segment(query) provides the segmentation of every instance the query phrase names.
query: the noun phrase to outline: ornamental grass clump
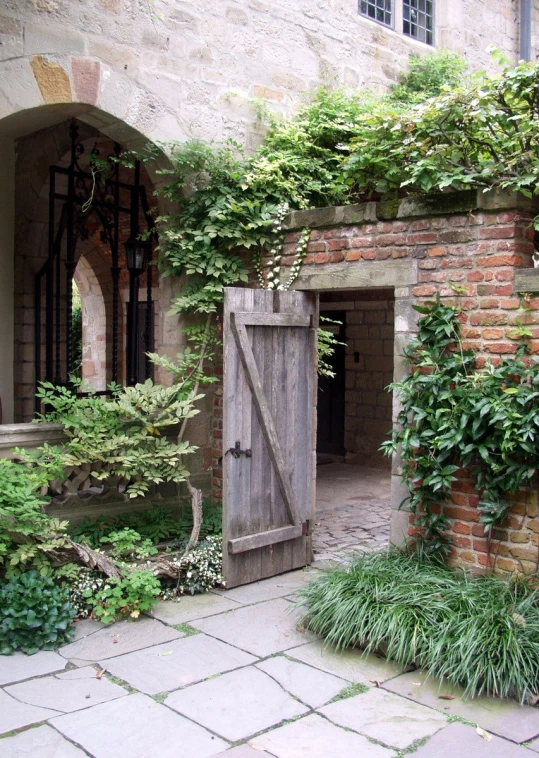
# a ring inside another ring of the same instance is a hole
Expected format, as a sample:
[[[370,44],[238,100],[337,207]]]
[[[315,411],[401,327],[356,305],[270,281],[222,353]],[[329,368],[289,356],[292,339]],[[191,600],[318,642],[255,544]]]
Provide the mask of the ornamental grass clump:
[[[299,604],[303,612],[302,624],[338,648],[361,647],[368,652],[380,651],[403,666],[416,665],[436,677],[445,677],[451,684],[462,686],[469,697],[486,694],[502,697],[517,697],[521,702],[539,695],[539,611],[537,587],[518,581],[510,582],[492,577],[473,577],[412,555],[395,551],[363,555],[347,567],[339,567],[324,573],[300,592]]]

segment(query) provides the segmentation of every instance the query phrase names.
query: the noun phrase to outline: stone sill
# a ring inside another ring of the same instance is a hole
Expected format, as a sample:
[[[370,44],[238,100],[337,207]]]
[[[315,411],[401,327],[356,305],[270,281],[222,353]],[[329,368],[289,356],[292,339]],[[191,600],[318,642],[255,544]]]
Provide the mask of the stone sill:
[[[539,292],[539,268],[529,269],[517,270],[515,273],[515,290],[521,293],[532,292]]]
[[[473,190],[449,193],[442,193],[391,200],[382,200],[378,202],[368,202],[344,206],[337,206],[290,212],[283,225],[288,231],[305,227],[316,228],[410,218],[469,213],[475,211],[491,211],[514,210],[535,215],[539,213],[539,202],[534,199],[528,199],[518,193],[495,189],[487,192]]]
[[[65,436],[62,425],[50,423],[23,423],[19,424],[0,425],[0,457],[4,457],[7,454],[2,451],[9,451],[16,447],[20,447],[29,449],[37,447],[46,443],[53,444],[59,444],[65,440]]]

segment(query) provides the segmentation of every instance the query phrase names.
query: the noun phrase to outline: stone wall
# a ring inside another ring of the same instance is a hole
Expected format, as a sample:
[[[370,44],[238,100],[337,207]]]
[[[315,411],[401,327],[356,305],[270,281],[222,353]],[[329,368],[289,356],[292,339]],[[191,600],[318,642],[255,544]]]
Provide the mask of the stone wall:
[[[6,61],[0,81],[0,117],[12,110],[15,103],[25,106],[37,85],[45,102],[78,102],[94,104],[100,98],[103,109],[120,114],[146,136],[166,137],[181,140],[191,137],[211,139],[234,138],[252,147],[260,141],[261,127],[251,100],[260,99],[277,113],[291,113],[307,92],[322,84],[383,89],[395,81],[411,51],[422,53],[431,48],[402,34],[400,3],[396,2],[395,31],[359,15],[357,0],[275,0],[271,3],[261,0],[198,0],[139,2],[132,0],[90,0],[83,4],[65,0],[3,0],[0,21],[0,61]],[[492,43],[514,61],[518,58],[519,3],[508,0],[438,0],[435,4],[436,46],[458,50],[474,69],[495,68],[486,49]],[[533,42],[536,51],[539,28],[539,4],[536,0]]]
[[[515,354],[519,343],[515,327],[519,321],[532,331],[531,349],[533,357],[539,355],[539,272],[533,266],[534,232],[530,222],[539,209],[530,202],[518,196],[496,192],[485,194],[469,192],[393,203],[377,203],[293,213],[288,226],[292,230],[309,226],[313,229],[308,254],[296,285],[297,289],[321,291],[326,299],[330,290],[349,291],[392,287],[395,294],[395,379],[400,379],[405,369],[402,352],[405,342],[415,330],[417,317],[411,306],[440,295],[444,303],[460,307],[464,347],[476,351],[479,368],[489,359],[495,362]],[[495,532],[493,542],[488,542],[479,521],[477,505],[480,494],[466,473],[462,473],[454,489],[453,502],[444,509],[451,521],[452,560],[477,569],[493,565],[500,571],[535,571],[539,552],[539,528],[537,491],[522,491],[515,496],[508,522]],[[400,480],[400,461],[396,457],[393,462],[392,498],[393,502],[392,541],[399,543],[408,533],[413,534],[413,519],[398,507],[407,493]],[[292,264],[298,232],[291,231],[287,238],[285,266]],[[398,402],[394,400],[394,419],[398,410]],[[455,293],[452,284],[458,286],[460,294]]]

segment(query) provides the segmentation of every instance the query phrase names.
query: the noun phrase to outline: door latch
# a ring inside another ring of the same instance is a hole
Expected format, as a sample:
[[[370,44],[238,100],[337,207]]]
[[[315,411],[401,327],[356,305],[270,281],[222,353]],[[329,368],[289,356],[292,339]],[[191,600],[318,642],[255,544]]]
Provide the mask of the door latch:
[[[241,455],[245,455],[246,458],[251,458],[252,454],[251,449],[241,450],[241,445],[240,441],[236,441],[235,446],[230,448],[226,451],[225,456],[230,453],[234,458],[238,459]]]

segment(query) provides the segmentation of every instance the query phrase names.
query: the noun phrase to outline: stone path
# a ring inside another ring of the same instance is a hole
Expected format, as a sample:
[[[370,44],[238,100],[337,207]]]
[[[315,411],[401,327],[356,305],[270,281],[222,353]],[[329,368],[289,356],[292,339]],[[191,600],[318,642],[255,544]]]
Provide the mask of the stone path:
[[[476,758],[532,758],[539,753],[539,709],[484,698],[465,703],[459,692],[439,687],[418,671],[406,673],[392,662],[351,649],[339,655],[298,626],[293,594],[316,574],[315,569],[292,573],[228,591],[158,603],[151,618],[104,627],[93,620],[76,623],[76,640],[54,652],[0,657],[0,757],[5,758],[180,758],[254,758],[265,755],[281,758],[397,758],[414,753],[419,758],[447,758],[471,754]],[[488,742],[476,730],[475,723],[488,732]],[[452,694],[453,700],[440,699],[439,694]]]
[[[386,461],[375,465],[358,465],[335,463],[320,465],[317,469],[317,495],[316,514],[313,544],[315,559],[319,561],[338,560],[345,554],[350,554],[356,551],[374,550],[389,544],[391,504],[390,499],[390,472]]]

